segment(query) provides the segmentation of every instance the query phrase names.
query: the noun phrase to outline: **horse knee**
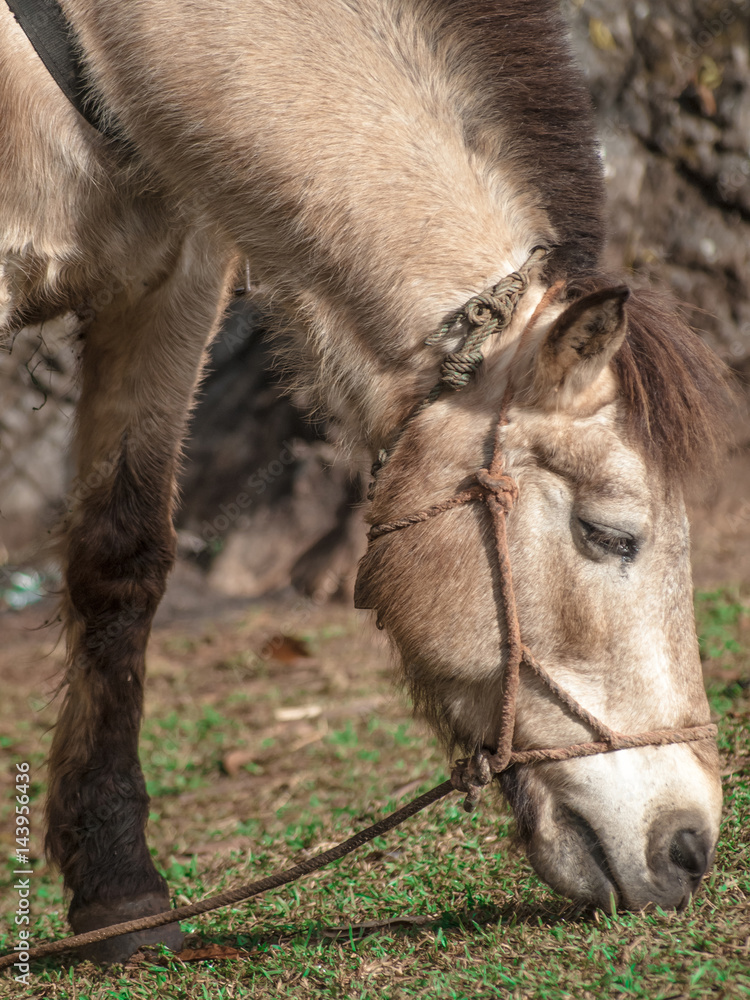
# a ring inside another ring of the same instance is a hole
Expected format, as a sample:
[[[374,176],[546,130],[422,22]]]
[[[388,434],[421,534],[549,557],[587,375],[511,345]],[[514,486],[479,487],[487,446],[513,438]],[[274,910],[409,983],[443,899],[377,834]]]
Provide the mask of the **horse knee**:
[[[112,478],[82,504],[67,535],[66,572],[67,591],[74,619],[83,627],[83,652],[97,661],[103,652],[117,644],[122,651],[144,647],[151,620],[165,589],[166,579],[174,559],[175,539],[171,521],[171,475],[137,476],[123,453]],[[131,643],[121,643],[127,635]]]

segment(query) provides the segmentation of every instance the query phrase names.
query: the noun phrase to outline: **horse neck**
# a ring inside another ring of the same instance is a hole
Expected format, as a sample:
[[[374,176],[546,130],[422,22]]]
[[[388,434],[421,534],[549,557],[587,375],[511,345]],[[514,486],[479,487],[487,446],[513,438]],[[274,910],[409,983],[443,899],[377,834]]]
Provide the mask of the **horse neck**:
[[[396,3],[323,4],[317,17],[299,16],[299,6],[259,2],[226,6],[219,27],[209,5],[192,9],[188,31],[167,22],[155,34],[130,6],[71,0],[70,12],[105,101],[147,163],[191,214],[226,233],[249,259],[256,280],[296,332],[289,365],[318,402],[343,418],[351,436],[374,448],[384,443],[434,377],[436,356],[422,345],[450,311],[522,263],[533,246],[556,239],[539,188],[539,164],[512,158],[518,139],[485,108],[486,82],[458,23],[451,31],[442,11]],[[202,49],[216,50],[237,38],[237,54],[227,53],[235,73],[218,73]]]
[[[517,179],[506,176],[502,163],[481,162],[452,129],[425,116],[418,130],[405,136],[393,128],[387,154],[382,149],[350,166],[358,181],[342,180],[342,166],[322,158],[314,164],[315,183],[307,184],[299,217],[306,229],[308,253],[302,259],[296,246],[283,247],[280,259],[268,261],[281,288],[280,298],[290,305],[302,334],[302,356],[311,362],[302,369],[317,395],[369,448],[381,448],[418,399],[434,385],[440,354],[449,347],[426,348],[423,341],[469,298],[522,265],[535,245],[550,241],[549,221]]]
[[[520,266],[535,245],[553,242],[552,227],[535,188],[502,154],[503,138],[495,127],[475,136],[470,147],[463,104],[479,100],[470,88],[449,77],[442,63],[421,50],[421,26],[407,61],[394,60],[391,50],[401,45],[404,28],[394,32],[391,46],[380,44],[382,4],[366,5],[355,20],[373,18],[380,29],[360,37],[350,25],[352,59],[337,67],[337,80],[330,81],[325,66],[306,65],[306,73],[334,87],[336,100],[310,106],[287,71],[273,78],[273,91],[258,79],[251,126],[257,137],[245,190],[275,193],[262,204],[248,206],[244,198],[221,204],[241,214],[228,225],[243,238],[253,266],[297,331],[289,365],[316,400],[342,420],[350,436],[374,451],[385,444],[416,402],[434,385],[442,348],[425,349],[424,341],[464,301]]]
[[[426,168],[409,201],[393,198],[373,184],[366,198],[351,200],[341,212],[319,210],[312,232],[312,251],[296,268],[280,270],[270,278],[279,282],[280,299],[292,315],[291,328],[296,331],[289,364],[318,401],[342,420],[350,436],[374,451],[384,446],[413,408],[435,385],[442,354],[457,347],[461,337],[427,348],[424,340],[471,297],[523,265],[533,246],[550,238],[546,221],[530,200],[490,171],[477,171],[465,149],[456,149],[452,177]],[[485,354],[507,353],[545,290],[534,281],[522,300],[510,329],[486,345]],[[321,167],[315,187],[317,198],[332,180]],[[343,214],[347,225],[338,224]]]

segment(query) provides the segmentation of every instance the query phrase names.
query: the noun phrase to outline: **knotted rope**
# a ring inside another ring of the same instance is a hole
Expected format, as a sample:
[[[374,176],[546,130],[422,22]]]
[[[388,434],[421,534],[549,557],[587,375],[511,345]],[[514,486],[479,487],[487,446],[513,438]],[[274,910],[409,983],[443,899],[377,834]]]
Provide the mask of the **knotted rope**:
[[[458,391],[467,385],[484,360],[482,347],[489,337],[503,331],[509,326],[518,303],[528,286],[532,271],[550,252],[544,247],[535,247],[519,270],[510,273],[493,286],[469,299],[462,307],[451,314],[438,330],[424,340],[425,346],[434,346],[460,331],[466,326],[470,327],[459,350],[444,354],[441,364],[439,379],[427,395],[411,412],[399,428],[395,437],[388,446],[380,449],[371,469],[373,480],[388,461],[405,430],[416,417],[440,398],[446,387]]]
[[[482,347],[489,337],[505,329],[510,323],[519,300],[528,287],[530,272],[536,264],[542,261],[548,252],[546,248],[536,247],[519,270],[513,272],[488,289],[474,296],[463,306],[449,317],[439,330],[424,341],[427,346],[437,345],[458,331],[465,323],[470,327],[460,350],[445,354],[441,366],[439,384],[457,390],[464,388],[483,361]]]

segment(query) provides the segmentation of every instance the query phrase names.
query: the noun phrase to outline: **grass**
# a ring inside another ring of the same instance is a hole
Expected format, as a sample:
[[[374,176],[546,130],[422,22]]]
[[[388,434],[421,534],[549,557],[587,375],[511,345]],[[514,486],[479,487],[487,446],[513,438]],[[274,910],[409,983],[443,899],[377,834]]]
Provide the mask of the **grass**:
[[[695,596],[696,621],[702,658],[712,661],[713,668],[730,668],[743,665],[746,660],[746,650],[743,645],[743,639],[747,639],[750,626],[750,610],[743,601],[738,590],[727,588],[713,591],[697,591]]]
[[[77,959],[53,959],[36,964],[29,989],[0,976],[0,997],[89,1000],[324,997],[368,1000],[501,997],[546,1000],[637,997],[658,1000],[750,997],[750,880],[746,831],[750,822],[750,705],[747,700],[747,613],[738,593],[697,594],[696,606],[713,705],[719,710],[725,813],[717,862],[686,913],[582,913],[541,884],[514,842],[512,818],[500,800],[488,795],[474,814],[466,816],[456,796],[426,811],[392,834],[300,883],[185,924],[189,945],[240,948],[245,957],[183,963],[153,951],[126,966],[104,971]],[[149,838],[156,862],[168,880],[175,904],[190,901],[288,865],[348,835],[446,776],[445,759],[387,686],[387,659],[351,613],[323,608],[312,611],[304,629],[313,656],[284,664],[239,659],[242,649],[259,649],[274,614],[227,626],[217,635],[157,633],[152,644],[153,666],[141,751],[153,802]],[[3,715],[0,727],[10,735],[10,760],[29,759],[34,777],[32,815],[41,825],[43,734],[52,710],[44,709],[30,722]],[[32,905],[34,942],[66,933],[59,879],[45,867],[37,841]],[[310,718],[280,723],[276,713],[293,703],[311,708]],[[0,826],[10,828],[10,810],[4,806]],[[0,951],[9,947],[8,933],[0,936]]]

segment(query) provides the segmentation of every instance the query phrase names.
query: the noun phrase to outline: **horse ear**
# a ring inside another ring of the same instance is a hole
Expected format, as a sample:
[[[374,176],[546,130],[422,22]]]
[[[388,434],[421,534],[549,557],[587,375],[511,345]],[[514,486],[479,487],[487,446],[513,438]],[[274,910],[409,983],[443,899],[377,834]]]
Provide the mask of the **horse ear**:
[[[574,393],[582,390],[598,376],[622,344],[627,328],[625,304],[631,292],[626,285],[597,290],[575,301],[555,321],[538,353],[534,377],[534,395],[540,401],[565,387]]]

